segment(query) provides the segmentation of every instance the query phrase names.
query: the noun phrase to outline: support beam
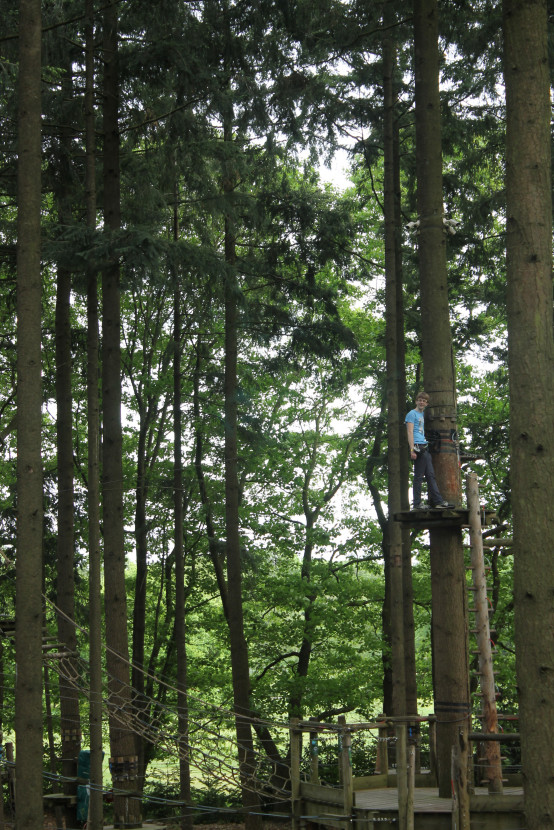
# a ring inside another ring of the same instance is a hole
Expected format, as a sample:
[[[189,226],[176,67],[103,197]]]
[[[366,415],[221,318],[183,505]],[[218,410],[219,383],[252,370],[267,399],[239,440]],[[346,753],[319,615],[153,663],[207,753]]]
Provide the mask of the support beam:
[[[496,733],[498,729],[495,683],[494,678],[492,649],[483,544],[481,529],[478,478],[473,474],[468,474],[466,481],[466,490],[469,518],[469,527],[474,605],[475,616],[474,627],[478,650],[479,680],[482,696],[483,732]],[[499,743],[488,742],[484,749],[485,777],[488,783],[489,793],[502,793],[502,774]]]

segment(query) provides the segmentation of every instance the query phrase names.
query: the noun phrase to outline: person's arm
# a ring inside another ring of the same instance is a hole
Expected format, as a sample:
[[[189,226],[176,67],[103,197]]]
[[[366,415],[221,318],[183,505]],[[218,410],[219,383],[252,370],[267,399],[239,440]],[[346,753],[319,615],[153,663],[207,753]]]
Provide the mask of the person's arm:
[[[410,456],[412,460],[417,456],[414,449],[414,426],[413,422],[406,422],[408,441],[410,450]]]

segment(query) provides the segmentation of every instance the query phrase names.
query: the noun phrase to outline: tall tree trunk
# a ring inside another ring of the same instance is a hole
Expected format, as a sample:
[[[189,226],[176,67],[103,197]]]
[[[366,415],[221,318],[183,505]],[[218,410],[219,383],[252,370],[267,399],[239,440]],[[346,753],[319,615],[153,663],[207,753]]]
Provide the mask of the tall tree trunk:
[[[441,433],[441,451],[434,456],[437,479],[443,498],[459,505],[461,498],[461,484],[457,456],[451,433],[456,429],[456,399],[448,300],[445,238],[443,223],[441,126],[439,88],[438,17],[437,0],[414,0],[417,198],[420,226],[419,241],[422,347],[425,387],[431,398],[428,414],[428,427]],[[433,637],[435,710],[437,715],[437,753],[440,795],[447,798],[451,792],[451,749],[457,738],[460,726],[468,722],[470,709],[469,688],[467,606],[461,529],[454,527],[431,530],[432,633]]]
[[[289,697],[288,712],[289,717],[299,718],[303,717],[303,699],[306,679],[308,674],[312,651],[312,643],[314,639],[315,625],[313,617],[314,605],[318,592],[309,589],[311,578],[314,530],[317,515],[309,507],[307,499],[308,479],[306,479],[303,491],[303,498],[304,514],[306,523],[304,548],[301,571],[301,580],[305,583],[306,599],[302,632],[302,640],[298,654],[298,659],[296,669],[296,677],[299,682],[293,684],[293,690]]]
[[[261,818],[255,813],[260,809],[255,780],[256,768],[251,725],[250,687],[248,649],[244,631],[239,521],[239,501],[237,427],[237,313],[234,280],[228,277],[226,281],[225,324],[225,490],[227,577],[227,600],[233,686],[233,693],[243,804],[247,811],[246,822],[248,830],[257,830],[261,825]]]
[[[261,823],[259,796],[256,791],[256,766],[251,723],[250,688],[248,649],[244,631],[242,585],[242,568],[240,546],[238,453],[238,406],[237,402],[238,384],[238,315],[237,300],[238,286],[235,272],[236,254],[236,239],[231,206],[225,215],[225,259],[227,268],[225,280],[225,350],[224,394],[225,422],[225,510],[227,577],[227,605],[230,642],[234,706],[243,804],[246,811],[246,825],[249,830],[259,830]],[[226,115],[224,122],[224,138],[230,149],[232,140],[232,116]],[[224,191],[229,198],[234,188],[234,175],[226,170],[224,177]]]
[[[70,274],[65,268],[58,268],[58,276],[56,310],[56,387],[57,421],[58,485],[57,589],[57,604],[62,613],[58,617],[58,639],[67,651],[75,653],[77,646],[76,631],[74,621],[74,549],[73,464],[72,407],[71,378]],[[80,715],[78,693],[72,684],[60,676],[59,682],[60,696],[60,731],[62,746],[62,775],[65,781],[64,790],[69,795],[76,795],[77,762],[81,742]],[[70,806],[65,810],[67,826],[74,826],[76,819],[76,810]]]
[[[396,64],[394,42],[386,27],[387,34],[383,44],[383,77],[385,106],[384,121],[384,162],[385,170],[384,201],[385,223],[385,255],[387,279],[387,404],[389,441],[394,453],[388,460],[389,473],[394,472],[389,484],[395,491],[392,506],[389,500],[389,515],[399,509],[408,509],[409,458],[405,450],[405,434],[404,417],[406,398],[404,316],[402,269],[401,225],[402,221],[399,149],[399,128],[396,109],[397,102],[394,77]],[[391,567],[389,530],[392,531],[395,550],[401,544],[402,556],[402,607],[403,633],[395,632],[396,644],[401,644],[404,666],[398,677],[400,684],[405,683],[405,712],[417,714],[417,691],[415,665],[415,631],[413,617],[413,594],[411,560],[411,542],[408,528],[389,527],[389,521],[383,531],[383,547],[385,559],[385,598],[383,612],[383,626],[389,642],[393,616],[391,612]],[[393,701],[398,696],[398,681],[394,680],[387,653],[385,661],[384,709],[392,713],[396,707]],[[385,23],[390,23],[390,8],[384,5]],[[396,571],[398,575],[399,567],[396,558]],[[391,434],[396,427],[396,435]]]
[[[141,411],[140,417],[137,452],[137,466],[135,500],[135,543],[136,563],[135,592],[133,610],[132,667],[131,671],[134,705],[140,712],[140,717],[146,717],[148,706],[145,696],[145,679],[144,675],[147,585],[148,568],[147,551],[146,504],[147,499],[146,464],[146,438],[148,427],[146,415]],[[137,733],[135,738],[138,767],[139,790],[143,790],[146,771],[145,766],[145,746],[143,737]]]
[[[390,583],[390,616],[392,679],[392,714],[397,716],[406,714],[406,695],[404,649],[403,566],[401,525],[392,518],[401,508],[401,467],[400,456],[401,448],[405,450],[405,442],[400,445],[399,414],[399,382],[402,359],[402,343],[398,341],[397,308],[398,293],[397,288],[398,270],[396,266],[397,235],[395,199],[394,140],[394,104],[393,77],[395,61],[395,51],[392,39],[388,33],[383,40],[384,124],[384,182],[386,305],[387,434],[388,444],[387,456],[388,476],[388,532],[387,536]]]
[[[89,722],[90,740],[90,797],[88,823],[89,830],[101,830],[103,826],[103,796],[102,671],[102,631],[100,523],[100,467],[99,358],[98,274],[94,268],[87,271],[87,402],[88,502],[89,537],[88,542],[89,566],[89,648],[90,682]],[[96,231],[96,153],[94,87],[94,0],[85,0],[85,138],[86,151],[85,168],[85,194],[87,227],[90,232]]]
[[[552,735],[554,731],[554,569],[552,555],[554,547],[554,433],[554,358],[552,304],[552,213],[551,190],[549,70],[547,39],[547,0],[526,3],[504,0],[504,68],[507,116],[506,150],[508,323],[512,501],[514,525],[514,584],[516,663],[519,696],[526,821],[530,830],[554,826],[554,788],[552,784]]]
[[[371,452],[366,461],[365,475],[367,484],[370,491],[382,534],[382,548],[384,564],[384,594],[381,612],[381,622],[383,634],[382,662],[383,668],[383,710],[385,714],[393,711],[392,674],[390,650],[391,634],[391,613],[390,584],[391,586],[389,555],[389,522],[382,505],[382,495],[374,480],[377,462],[381,455],[382,442],[386,426],[386,409],[387,403],[385,391],[382,398],[377,430],[374,433],[374,438]]]
[[[16,590],[16,654],[17,666],[15,719],[17,788],[16,795],[17,827],[21,830],[35,830],[43,825],[42,770],[42,562],[43,506],[41,445],[41,418],[42,396],[41,373],[41,271],[40,267],[41,205],[41,0],[19,0],[19,32],[17,228],[17,539]]]
[[[149,388],[148,374],[152,371],[156,352],[162,332],[163,325],[162,318],[168,293],[162,290],[140,308],[148,318],[144,332],[143,365],[138,376],[133,372],[132,357],[129,371],[135,390],[135,397],[139,417],[136,462],[135,515],[135,541],[136,569],[134,603],[132,615],[133,625],[131,682],[133,689],[133,702],[136,716],[147,722],[151,713],[146,690],[145,667],[147,663],[145,642],[146,636],[148,568],[148,527],[147,510],[150,476],[152,466],[160,451],[168,407],[169,395],[165,396],[160,407],[160,394]],[[138,791],[143,791],[149,756],[148,743],[141,734],[136,734],[136,751],[138,759]],[[168,346],[163,352],[158,370],[163,377],[171,359],[171,350]],[[151,651],[151,669],[156,665],[152,658],[158,653],[159,645],[156,637]],[[136,325],[142,325],[137,311]]]
[[[203,508],[210,557],[213,564],[225,619],[229,619],[228,603],[227,599],[228,593],[225,575],[224,559],[221,554],[213,517],[212,506],[207,489],[203,466],[204,445],[200,406],[200,390],[202,355],[202,344],[198,336],[195,350],[196,356],[193,373],[193,393],[194,431],[194,443],[195,447],[194,464],[199,491],[200,500]]]
[[[58,639],[69,652],[76,652],[77,640],[74,619],[75,591],[74,568],[74,497],[71,334],[71,273],[61,265],[57,269],[56,320],[56,375],[58,490],[57,579],[57,604],[62,613],[58,617]],[[60,732],[62,747],[62,772],[65,794],[76,796],[77,791],[77,765],[81,742],[79,699],[77,689],[60,675],[59,681],[60,699]],[[62,187],[67,188],[70,180],[69,157],[69,126],[63,126],[62,132],[58,179]],[[62,190],[57,196],[60,225],[68,227],[71,222],[71,202],[66,190]],[[67,66],[63,86],[65,102],[72,99],[71,67]],[[76,806],[70,804],[63,808],[67,826],[76,826]]]
[[[108,686],[111,705],[128,713],[128,723],[121,723],[121,712],[110,714],[110,746],[114,792],[114,826],[119,827],[140,826],[140,802],[137,796],[137,761],[130,709],[129,658],[125,577],[125,553],[123,499],[122,432],[121,417],[120,288],[119,264],[115,256],[105,268],[102,277],[102,400],[104,419],[102,454],[105,599]],[[107,233],[116,234],[120,228],[120,195],[118,105],[119,93],[118,60],[117,7],[109,4],[104,10],[104,85],[103,89],[104,101],[104,225]]]
[[[182,338],[181,292],[178,279],[175,275],[174,300],[174,360],[173,364],[174,402],[174,506],[175,528],[175,623],[177,659],[178,719],[180,786],[180,800],[187,805],[191,805],[191,785],[189,737],[188,679],[187,672],[185,564],[183,533],[184,515],[184,482],[182,458],[182,415],[181,372]],[[179,239],[178,202],[178,193],[176,188],[174,211],[174,241]],[[189,830],[192,826],[192,813],[184,807],[181,822],[182,830]]]
[[[400,510],[409,510],[409,479],[411,467],[411,459],[405,450],[406,432],[404,421],[407,399],[407,391],[405,358],[406,350],[404,326],[404,301],[403,282],[402,237],[401,231],[402,221],[400,154],[400,142],[398,112],[396,107],[392,126],[393,152],[395,229],[396,302],[398,403],[399,407],[398,420],[400,455]],[[406,687],[406,714],[418,714],[414,610],[413,606],[414,596],[412,573],[410,528],[402,524],[402,556],[404,640],[405,679]],[[395,106],[397,102],[397,90],[393,87]]]

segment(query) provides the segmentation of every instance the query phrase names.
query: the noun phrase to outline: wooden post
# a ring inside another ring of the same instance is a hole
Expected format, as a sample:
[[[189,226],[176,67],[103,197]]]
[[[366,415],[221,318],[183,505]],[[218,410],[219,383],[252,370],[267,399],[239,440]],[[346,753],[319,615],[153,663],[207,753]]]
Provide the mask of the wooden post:
[[[482,697],[482,712],[483,716],[482,731],[496,733],[498,728],[496,701],[487,593],[479,499],[478,479],[475,474],[469,473],[466,479],[466,488],[469,517],[469,526],[471,557],[471,569],[473,585],[475,620],[474,632],[477,642],[479,669],[479,679]],[[500,745],[494,741],[487,741],[484,746],[485,776],[488,782],[489,793],[499,793],[503,791]]]
[[[429,747],[429,764],[430,776],[437,782],[437,765],[436,742],[436,720],[434,717],[430,717],[428,721]]]
[[[466,723],[460,729],[459,734],[460,758],[460,830],[470,830],[470,797],[468,783],[468,771],[469,753],[468,730]]]
[[[408,800],[407,750],[407,723],[396,723],[396,770],[399,818],[399,830],[408,830],[408,818],[407,814]]]
[[[414,830],[414,824],[415,820],[414,813],[414,800],[415,778],[416,760],[417,738],[408,739],[407,764],[407,793],[406,816],[406,830]]]
[[[408,794],[406,806],[406,830],[414,830],[415,817],[414,814],[414,801],[415,779],[418,749],[419,745],[418,732],[412,738],[408,737],[408,767],[407,771],[408,781]]]
[[[346,723],[344,716],[339,716],[339,722],[341,726],[341,760],[342,782],[344,793],[344,799],[343,803],[346,822],[345,826],[348,828],[352,826],[353,806],[353,780],[351,756],[351,735]]]
[[[310,745],[310,757],[311,761],[310,772],[310,780],[312,783],[319,784],[318,761],[318,733],[315,729],[309,733]],[[317,722],[315,718],[310,718],[310,721]]]
[[[451,825],[452,830],[459,830],[459,782],[457,774],[457,771],[459,767],[459,748],[455,743],[451,749],[451,770],[452,792],[452,802]]]
[[[452,747],[452,773],[453,795],[452,824],[453,830],[470,830],[470,801],[467,772],[468,766],[468,734],[466,724],[459,729],[458,742]]]
[[[292,830],[299,830],[300,826],[300,764],[302,737],[302,733],[298,728],[299,718],[292,718],[290,721],[290,750],[291,764],[290,768],[291,784],[291,804]]]
[[[379,728],[378,732],[376,760],[376,774],[388,774],[388,727],[385,725]],[[382,718],[386,718],[384,714],[378,716],[379,722]]]

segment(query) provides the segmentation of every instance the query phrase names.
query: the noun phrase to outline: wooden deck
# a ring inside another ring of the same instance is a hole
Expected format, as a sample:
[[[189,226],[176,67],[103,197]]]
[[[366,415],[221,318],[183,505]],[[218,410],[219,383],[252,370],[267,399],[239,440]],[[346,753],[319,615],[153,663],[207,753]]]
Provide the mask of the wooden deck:
[[[299,827],[311,827],[315,825],[332,830],[383,830],[388,827],[398,829],[398,795],[395,787],[373,787],[369,789],[356,789],[352,817],[345,816],[344,792],[341,788],[323,787],[303,783],[301,787],[302,799]],[[471,830],[525,830],[522,788],[505,786],[503,795],[489,795],[486,788],[477,788],[471,796]],[[453,824],[452,810],[453,798],[439,798],[437,787],[416,787],[414,791],[414,830],[452,830]]]
[[[468,526],[469,522],[469,513],[468,509],[461,508],[441,509],[426,508],[418,510],[402,511],[398,512],[393,515],[394,520],[406,526],[418,529],[424,529],[459,526],[461,527]],[[494,510],[484,509],[481,512],[481,521],[483,526],[488,526],[497,518]]]
[[[489,795],[486,788],[477,788],[471,798],[471,828],[477,830],[525,830],[523,810],[523,791],[521,787],[505,787],[502,795]],[[386,788],[357,791],[355,795],[355,812],[360,830],[377,830],[388,827],[398,827],[398,804],[397,789]],[[452,830],[452,798],[439,798],[437,788],[415,788],[414,793],[414,830]]]
[[[397,789],[393,788],[383,788],[357,791],[355,795],[355,807],[383,811],[398,811]],[[438,788],[415,788],[414,793],[414,812],[445,813],[452,813],[452,798],[438,798]],[[512,804],[514,796],[523,803],[523,791],[521,787],[505,787],[503,795],[498,797],[505,799],[507,804]],[[487,789],[478,787],[474,792],[477,799],[485,798],[490,799]],[[496,799],[492,799],[490,803],[498,801]]]
[[[398,812],[398,803],[397,790],[394,788],[370,789],[369,790],[357,791],[355,795],[355,807],[364,809],[383,812]],[[435,812],[452,814],[452,798],[438,798],[438,788],[429,788],[421,789],[417,788],[414,792],[414,812]]]

